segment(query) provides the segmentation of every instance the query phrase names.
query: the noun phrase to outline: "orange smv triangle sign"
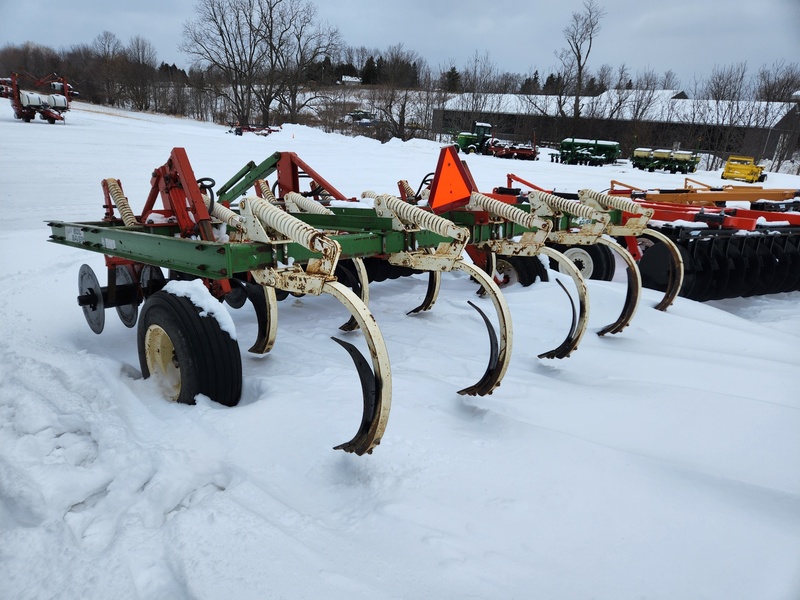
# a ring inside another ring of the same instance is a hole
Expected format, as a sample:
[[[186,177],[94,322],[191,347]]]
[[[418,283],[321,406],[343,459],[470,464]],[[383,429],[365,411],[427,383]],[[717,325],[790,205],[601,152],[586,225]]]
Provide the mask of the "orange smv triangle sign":
[[[431,188],[429,199],[429,205],[434,213],[439,214],[465,205],[469,203],[471,192],[475,190],[475,185],[470,175],[458,157],[455,146],[447,146],[442,148]]]

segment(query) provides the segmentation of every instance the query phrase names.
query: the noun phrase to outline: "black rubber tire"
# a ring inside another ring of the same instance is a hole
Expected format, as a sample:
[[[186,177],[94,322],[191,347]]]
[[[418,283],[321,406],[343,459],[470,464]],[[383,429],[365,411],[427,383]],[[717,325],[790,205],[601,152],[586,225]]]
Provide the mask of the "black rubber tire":
[[[211,316],[200,316],[201,309],[195,306],[188,298],[172,294],[162,290],[155,293],[148,298],[141,313],[137,335],[138,351],[141,369],[145,379],[151,376],[151,368],[156,368],[154,350],[146,346],[146,338],[152,341],[161,338],[166,343],[161,348],[173,349],[173,363],[177,368],[171,373],[178,381],[166,394],[170,399],[187,404],[194,404],[196,394],[203,394],[222,405],[233,406],[239,402],[242,388],[242,363],[238,344],[228,333],[222,330],[217,320]]]
[[[598,244],[575,246],[554,245],[553,248],[561,252],[570,258],[585,278],[596,280],[608,281],[612,280],[615,272],[615,262],[613,253],[608,247]],[[551,258],[550,263],[552,270],[560,271],[560,265]]]

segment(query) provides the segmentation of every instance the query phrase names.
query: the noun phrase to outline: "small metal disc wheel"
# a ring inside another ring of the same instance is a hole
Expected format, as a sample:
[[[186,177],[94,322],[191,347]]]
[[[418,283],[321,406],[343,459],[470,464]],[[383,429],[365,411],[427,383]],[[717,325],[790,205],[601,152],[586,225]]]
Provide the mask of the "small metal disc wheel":
[[[116,306],[117,314],[124,325],[129,328],[133,328],[136,324],[138,316],[138,302],[127,304],[121,304]],[[117,266],[115,272],[116,282],[117,286],[128,285],[133,286],[135,282],[130,270],[124,266]]]
[[[555,248],[560,251],[574,263],[585,279],[589,279],[609,281],[613,278],[615,267],[614,258],[611,250],[604,246],[597,244],[592,245],[559,247]],[[557,262],[551,260],[551,268],[561,271]]]
[[[103,331],[105,320],[104,303],[102,289],[93,271],[89,265],[83,264],[79,271],[79,291],[78,302],[82,309],[86,320],[89,326],[94,333],[99,334]]]
[[[638,263],[642,281],[642,287],[663,292],[667,292],[671,276],[671,271],[674,267],[673,260],[669,247],[663,242],[647,236],[647,234],[637,237],[637,243],[642,255]],[[678,250],[684,262],[689,261],[692,266],[694,262],[686,249],[679,246]]]
[[[194,405],[196,394],[203,394],[215,401],[227,406],[235,406],[240,398],[242,386],[242,369],[240,352],[237,344],[228,333],[222,330],[217,320],[211,316],[200,316],[201,309],[195,306],[188,298],[172,294],[162,290],[155,293],[145,302],[140,319],[137,337],[140,365],[144,378],[155,377],[164,395],[170,400]]]
[[[364,263],[368,276],[368,281],[382,282],[389,278],[393,267],[384,259],[372,257],[364,258]]]

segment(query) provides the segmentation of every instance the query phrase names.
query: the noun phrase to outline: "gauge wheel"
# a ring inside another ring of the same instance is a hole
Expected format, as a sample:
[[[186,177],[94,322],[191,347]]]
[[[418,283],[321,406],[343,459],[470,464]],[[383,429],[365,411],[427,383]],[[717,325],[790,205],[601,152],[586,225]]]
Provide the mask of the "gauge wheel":
[[[557,247],[556,249],[560,251],[574,263],[585,279],[592,279],[596,280],[609,281],[613,278],[615,270],[615,265],[613,253],[608,247],[597,244],[594,245]],[[554,260],[550,267],[560,271],[559,265]]]
[[[153,377],[168,400],[194,405],[197,394],[202,394],[217,402],[227,406],[235,406],[240,399],[242,384],[242,368],[240,351],[236,342],[227,331],[222,330],[218,321],[212,316],[201,316],[201,310],[188,299],[162,290],[151,295],[146,302],[139,320],[137,336],[139,360],[144,378]]]

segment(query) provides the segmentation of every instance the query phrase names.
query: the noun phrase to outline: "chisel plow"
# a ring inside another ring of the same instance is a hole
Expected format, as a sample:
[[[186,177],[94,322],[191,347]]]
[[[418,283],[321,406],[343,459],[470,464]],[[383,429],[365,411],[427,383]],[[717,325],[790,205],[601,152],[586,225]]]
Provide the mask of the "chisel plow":
[[[485,373],[478,382],[459,391],[463,394],[490,394],[500,383],[509,365],[512,340],[510,312],[499,288],[492,278],[461,257],[470,232],[456,224],[387,195],[368,194],[373,207],[323,206],[332,199],[348,200],[292,153],[276,153],[261,164],[244,167],[214,198],[214,180],[196,178],[183,148],[174,148],[166,164],[152,172],[150,192],[141,213],[134,213],[118,179],[103,179],[105,216],[99,222],[49,222],[51,242],[104,254],[109,282],[103,287],[88,264],[80,268],[78,302],[91,329],[98,334],[104,329],[105,309],[115,307],[124,325],[137,328],[138,353],[143,376],[154,376],[167,398],[193,404],[198,392],[228,406],[237,404],[241,395],[242,359],[235,337],[205,311],[181,281],[201,282],[204,295],[240,308],[249,300],[257,314],[258,334],[249,351],[260,355],[271,351],[276,338],[279,296],[329,294],[346,307],[352,318],[341,329],[362,331],[371,357],[367,359],[356,346],[340,338],[332,338],[348,352],[357,368],[362,388],[363,412],[360,427],[352,439],[334,448],[358,454],[371,453],[383,436],[391,407],[391,372],[385,340],[368,306],[368,277],[363,260],[381,261],[398,268],[429,273],[428,291],[422,304],[411,312],[429,310],[435,301],[442,272],[461,270],[477,280],[488,292],[497,314],[499,336],[485,313],[472,301],[490,335],[490,359]],[[300,192],[300,177],[311,178],[311,192]],[[272,173],[279,175],[272,189],[262,178]],[[252,186],[258,194],[240,197]]]
[[[630,321],[638,303],[644,285],[638,264],[641,257],[641,246],[658,246],[663,258],[664,285],[659,288],[665,295],[653,308],[664,311],[671,305],[679,294],[684,279],[684,267],[681,254],[675,244],[667,236],[649,226],[655,210],[621,196],[584,189],[575,194],[549,192],[513,174],[508,174],[507,187],[496,189],[508,193],[520,193],[520,189],[511,187],[515,182],[531,189],[527,196],[529,202],[535,205],[539,214],[549,214],[558,225],[547,241],[567,255],[578,265],[585,277],[592,279],[612,280],[615,269],[614,253],[618,256],[626,266],[628,291],[623,310],[617,323],[609,326],[617,331]]]
[[[648,235],[669,248],[672,261],[669,268],[671,278],[664,297],[654,308],[665,310],[678,294],[683,272],[680,254],[670,240],[658,232],[644,231],[652,212],[629,200],[586,190],[572,197],[553,194],[514,175],[508,175],[508,187],[494,189],[490,194],[479,193],[466,164],[459,161],[450,148],[443,148],[436,174],[426,176],[417,193],[403,180],[398,185],[402,196],[409,202],[426,202],[432,211],[460,224],[467,224],[474,232],[467,250],[473,261],[488,272],[494,273],[501,284],[513,282],[529,285],[538,277],[546,281],[548,275],[540,257],[547,258],[551,266],[572,278],[578,294],[577,311],[572,296],[573,318],[569,334],[559,347],[539,355],[543,358],[565,358],[576,348],[587,328],[589,312],[589,298],[585,279],[601,272],[613,274],[614,254],[618,255],[627,267],[627,294],[618,319],[598,330],[598,335],[620,332],[629,324],[635,313],[641,294],[641,277],[633,255],[614,240],[622,237],[635,239],[639,236]],[[512,183],[524,184],[531,190],[523,195],[521,188],[511,188]],[[605,275],[597,278],[612,279]]]
[[[366,191],[362,194],[362,201],[344,196],[339,190],[293,153],[275,153],[261,164],[249,163],[220,188],[219,199],[229,204],[252,187],[258,196],[323,232],[359,239],[368,227],[374,234],[380,226],[405,241],[401,245],[376,247],[350,254],[339,265],[337,276],[353,289],[365,304],[369,301],[368,282],[418,273],[427,273],[428,283],[425,296],[421,304],[407,312],[413,314],[429,310],[434,306],[440,290],[442,273],[461,270],[485,285],[496,313],[499,335],[486,314],[474,303],[468,302],[479,314],[487,328],[490,344],[489,360],[485,373],[478,382],[459,391],[460,395],[489,395],[500,383],[508,367],[512,341],[511,317],[506,301],[495,282],[484,272],[462,258],[464,247],[469,240],[470,230],[404,202],[392,195]],[[349,330],[358,326],[351,320],[340,328]],[[301,190],[303,179],[308,179],[308,190]],[[274,174],[276,179],[271,186],[266,178]]]
[[[768,189],[755,186],[724,186],[716,188],[686,178],[687,185],[681,189],[659,190],[644,190],[613,181],[610,193],[619,196],[628,196],[638,204],[653,211],[648,233],[657,231],[666,236],[678,247],[685,267],[685,276],[679,292],[681,296],[700,301],[797,291],[800,287],[800,190]],[[666,255],[662,247],[643,245],[644,251],[639,261],[643,282],[649,287],[662,290],[668,285]]]

